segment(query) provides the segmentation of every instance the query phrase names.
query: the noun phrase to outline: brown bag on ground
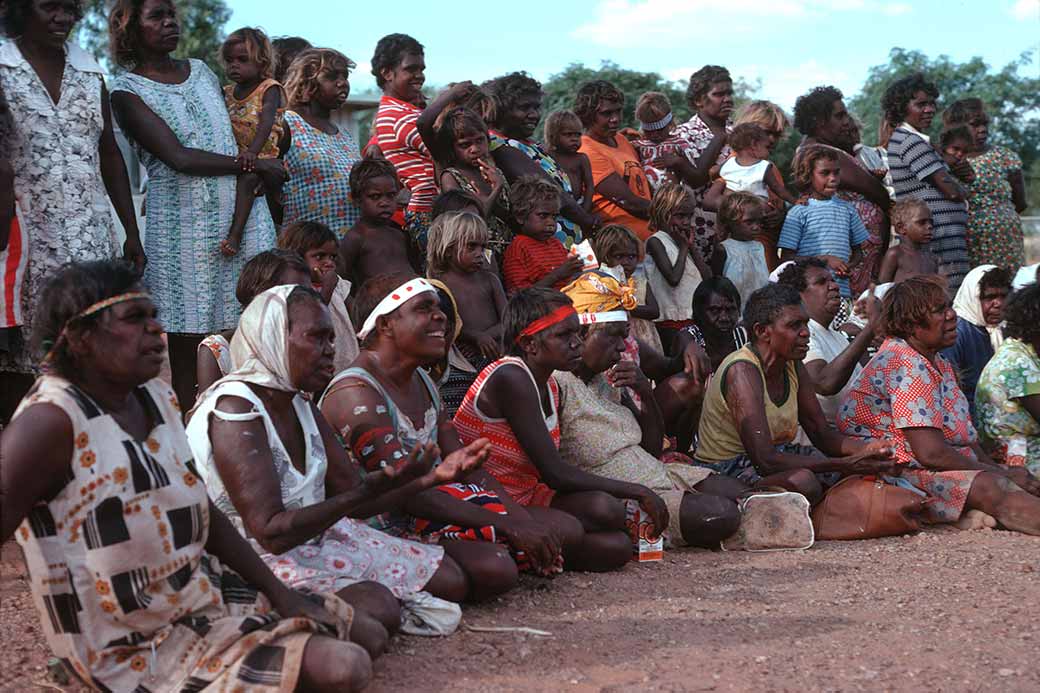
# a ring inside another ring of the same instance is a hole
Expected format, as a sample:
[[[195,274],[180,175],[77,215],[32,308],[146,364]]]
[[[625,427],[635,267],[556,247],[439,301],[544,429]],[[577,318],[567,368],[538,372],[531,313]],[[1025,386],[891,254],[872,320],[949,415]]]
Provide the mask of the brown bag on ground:
[[[906,534],[920,530],[920,517],[927,499],[907,489],[886,483],[881,479],[870,476],[851,475],[843,479],[829,489],[823,499],[812,512],[812,520],[817,540],[843,540],[866,539]]]

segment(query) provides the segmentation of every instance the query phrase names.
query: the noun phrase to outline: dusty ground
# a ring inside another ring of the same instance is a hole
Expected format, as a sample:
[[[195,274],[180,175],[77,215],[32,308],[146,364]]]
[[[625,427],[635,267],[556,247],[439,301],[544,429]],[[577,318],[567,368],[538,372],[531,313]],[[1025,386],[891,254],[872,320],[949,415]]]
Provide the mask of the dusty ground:
[[[1040,539],[1003,532],[939,530],[912,537],[856,542],[825,542],[804,553],[734,554],[693,551],[669,552],[661,564],[634,565],[611,575],[567,574],[551,582],[526,578],[518,590],[488,605],[466,608],[464,624],[476,626],[526,626],[550,632],[551,637],[462,631],[448,639],[396,638],[390,653],[378,661],[372,691],[441,690],[693,691],[790,690],[1040,691]],[[13,691],[44,690],[48,653],[30,603],[19,551],[11,544],[4,546],[0,590],[0,688]]]

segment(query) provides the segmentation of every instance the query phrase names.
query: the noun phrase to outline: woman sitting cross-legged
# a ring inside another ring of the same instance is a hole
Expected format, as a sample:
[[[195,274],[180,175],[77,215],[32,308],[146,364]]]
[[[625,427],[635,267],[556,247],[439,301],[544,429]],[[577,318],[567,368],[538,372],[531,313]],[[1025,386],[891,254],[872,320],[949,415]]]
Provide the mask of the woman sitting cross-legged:
[[[713,474],[703,467],[679,461],[667,464],[661,460],[664,423],[650,383],[635,362],[622,360],[629,323],[623,297],[626,287],[606,272],[594,271],[585,274],[564,289],[577,309],[584,341],[581,364],[571,372],[558,371],[552,375],[559,386],[560,458],[586,472],[621,481],[643,485],[654,490],[667,505],[670,522],[667,532],[672,546],[690,545],[714,548],[737,529],[741,516],[733,499],[749,489],[739,481]],[[628,393],[631,388],[641,397],[638,405]]]
[[[578,317],[568,296],[552,289],[531,288],[518,291],[508,304],[503,320],[503,338],[511,353],[486,367],[473,383],[455,417],[454,424],[463,442],[487,438],[492,447],[485,469],[499,481],[513,499],[538,517],[547,512],[561,511],[580,520],[585,535],[565,556],[568,566],[579,570],[604,571],[622,567],[631,555],[631,544],[625,532],[625,499],[637,501],[648,514],[658,534],[668,528],[668,510],[661,498],[644,485],[618,481],[591,474],[563,461],[560,456],[560,389],[553,371],[571,371],[581,364],[582,342]]]
[[[56,657],[94,690],[256,690],[260,680],[265,690],[357,690],[372,676],[370,658],[362,648],[344,641],[366,620],[333,594],[311,600],[283,584],[210,500],[196,473],[173,391],[157,378],[163,358],[162,330],[153,302],[140,286],[137,271],[118,261],[71,264],[59,271],[44,291],[34,326],[34,342],[47,367],[3,434],[0,469],[4,499],[0,541],[15,535],[25,554],[32,591],[49,644]]]
[[[369,473],[385,469],[400,470],[406,459],[421,449],[436,465],[446,466],[458,457],[486,456],[486,441],[472,439],[464,449],[444,410],[436,386],[423,369],[445,358],[448,324],[438,293],[428,280],[404,274],[375,276],[362,286],[354,303],[362,351],[351,367],[335,375],[319,405],[350,457]],[[480,469],[461,476],[462,483],[444,484],[415,495],[397,507],[369,521],[387,533],[436,543],[451,559],[451,565],[461,567],[462,582],[448,598],[458,601],[489,598],[516,586],[519,567],[546,575],[562,569],[561,549],[581,540],[580,526],[561,513],[534,515],[513,502],[495,481]]]
[[[841,435],[827,423],[816,396],[813,381],[802,362],[807,353],[809,342],[808,316],[797,289],[773,284],[753,292],[745,306],[744,321],[752,341],[726,358],[709,383],[701,415],[695,460],[718,472],[752,485],[779,486],[804,494],[812,503],[819,499],[823,488],[815,473],[871,474],[890,471],[895,465],[888,442],[879,434],[866,442]],[[793,445],[800,424],[815,448]]]
[[[932,501],[925,506],[928,519],[934,522],[957,522],[966,511],[975,510],[990,516],[1006,528],[1040,536],[1040,481],[1022,466],[1007,466],[993,462],[980,446],[969,413],[968,403],[957,382],[954,370],[939,352],[957,340],[957,316],[948,297],[946,281],[936,276],[917,276],[896,284],[883,298],[881,323],[887,338],[863,371],[838,413],[838,426],[846,435],[864,438],[885,438],[893,444],[901,477],[929,495]]]
[[[410,496],[476,465],[484,455],[480,442],[458,453],[431,472],[432,450],[416,449],[397,469],[364,475],[347,459],[333,429],[304,393],[319,391],[332,376],[334,330],[328,310],[315,290],[296,285],[275,287],[258,295],[247,307],[232,342],[232,360],[238,367],[203,393],[188,426],[188,437],[211,498],[249,539],[274,572],[288,585],[334,592],[366,615],[374,617],[365,645],[373,654],[382,651],[388,631],[395,631],[401,621],[397,599],[406,598],[421,589],[452,600],[462,597],[465,580],[458,566],[437,547],[391,538],[357,520],[397,507]]]

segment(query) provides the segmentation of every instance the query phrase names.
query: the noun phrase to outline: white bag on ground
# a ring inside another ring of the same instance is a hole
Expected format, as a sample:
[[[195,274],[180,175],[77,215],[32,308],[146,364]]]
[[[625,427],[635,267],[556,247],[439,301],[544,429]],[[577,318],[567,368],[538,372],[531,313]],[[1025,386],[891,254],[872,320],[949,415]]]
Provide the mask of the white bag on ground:
[[[421,591],[402,598],[401,615],[401,632],[410,635],[433,637],[451,635],[456,631],[461,621],[462,611],[458,604],[438,598],[425,591]]]

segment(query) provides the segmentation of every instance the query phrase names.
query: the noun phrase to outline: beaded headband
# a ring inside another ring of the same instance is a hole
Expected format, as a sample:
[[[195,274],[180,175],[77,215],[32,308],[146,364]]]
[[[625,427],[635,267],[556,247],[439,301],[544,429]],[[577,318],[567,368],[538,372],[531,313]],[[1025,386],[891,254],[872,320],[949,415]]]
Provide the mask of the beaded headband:
[[[660,120],[648,123],[641,121],[641,126],[643,130],[650,131],[654,131],[662,129],[672,122],[674,113],[670,112],[660,119]]]
[[[49,348],[43,359],[44,364],[51,363],[56,356],[57,349],[65,340],[67,327],[72,323],[98,313],[115,305],[133,300],[150,298],[150,294],[143,292],[127,292],[96,302],[68,319],[64,324],[53,344]]]
[[[426,280],[422,278],[414,278],[396,288],[380,301],[366,319],[361,329],[357,334],[358,340],[363,340],[375,329],[377,319],[395,311],[404,303],[415,296],[425,292],[435,292],[434,287]]]
[[[529,323],[517,336],[514,341],[517,345],[522,337],[534,335],[568,318],[576,313],[572,305],[568,304],[559,307],[550,313]]]

